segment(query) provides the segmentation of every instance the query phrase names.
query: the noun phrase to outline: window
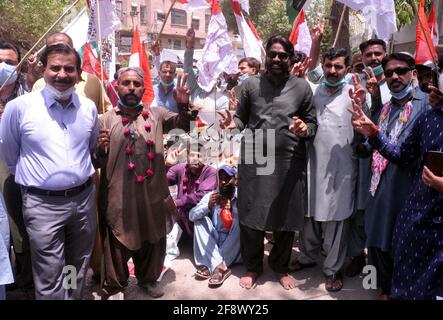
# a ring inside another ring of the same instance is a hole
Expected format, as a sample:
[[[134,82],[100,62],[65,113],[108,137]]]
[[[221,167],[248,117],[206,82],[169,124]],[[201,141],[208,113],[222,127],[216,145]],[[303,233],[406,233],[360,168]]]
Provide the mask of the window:
[[[122,1],[116,1],[116,11],[119,18],[122,19]]]
[[[147,23],[146,14],[146,6],[142,6],[141,4],[140,9],[140,22],[141,24],[145,24]]]
[[[157,11],[157,21],[164,21],[165,19],[165,13]]]
[[[181,40],[173,40],[173,49],[175,49],[180,50],[181,48]]]
[[[176,9],[172,9],[171,14],[171,25],[177,25],[186,26],[187,24],[187,18],[186,11],[184,10]]]
[[[205,32],[208,32],[208,27],[211,17],[211,15],[206,14],[205,17]]]
[[[192,22],[191,24],[193,29],[195,30],[199,30],[199,24],[200,20],[198,19],[194,19],[193,17]]]

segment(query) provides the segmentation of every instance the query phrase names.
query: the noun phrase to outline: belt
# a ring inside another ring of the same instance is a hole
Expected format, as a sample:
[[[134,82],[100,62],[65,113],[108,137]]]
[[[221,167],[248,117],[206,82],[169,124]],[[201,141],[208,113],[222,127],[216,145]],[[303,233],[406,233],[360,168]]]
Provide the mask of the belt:
[[[92,184],[92,178],[90,178],[83,184],[69,189],[63,190],[59,190],[55,191],[51,190],[46,190],[34,187],[25,187],[26,192],[33,194],[40,195],[48,196],[63,197],[72,197],[78,195]]]

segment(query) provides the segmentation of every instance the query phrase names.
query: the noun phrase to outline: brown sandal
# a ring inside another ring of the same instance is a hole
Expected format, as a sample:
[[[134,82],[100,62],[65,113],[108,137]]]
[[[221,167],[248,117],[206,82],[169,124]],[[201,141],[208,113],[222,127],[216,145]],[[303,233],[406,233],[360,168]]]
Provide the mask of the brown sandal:
[[[208,286],[221,286],[226,279],[232,274],[231,269],[228,268],[225,270],[224,271],[219,268],[216,268],[213,273],[209,280]]]
[[[341,275],[337,274],[334,274],[326,277],[325,287],[327,291],[332,292],[336,292],[341,290],[343,286],[342,278]]]
[[[205,280],[210,278],[211,277],[209,268],[203,265],[201,265],[196,267],[196,271],[194,274],[194,275],[196,279]]]

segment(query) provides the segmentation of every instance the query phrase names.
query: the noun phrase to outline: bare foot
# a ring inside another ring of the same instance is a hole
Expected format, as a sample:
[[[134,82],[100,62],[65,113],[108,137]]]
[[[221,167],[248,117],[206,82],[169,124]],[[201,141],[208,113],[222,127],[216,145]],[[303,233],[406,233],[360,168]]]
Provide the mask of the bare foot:
[[[290,275],[286,273],[282,274],[277,274],[277,276],[281,285],[282,285],[285,290],[289,290],[294,289],[297,285],[297,281]]]
[[[239,283],[241,287],[249,290],[250,289],[256,286],[256,280],[258,276],[257,273],[253,272],[246,272],[243,277],[240,278],[240,283]]]

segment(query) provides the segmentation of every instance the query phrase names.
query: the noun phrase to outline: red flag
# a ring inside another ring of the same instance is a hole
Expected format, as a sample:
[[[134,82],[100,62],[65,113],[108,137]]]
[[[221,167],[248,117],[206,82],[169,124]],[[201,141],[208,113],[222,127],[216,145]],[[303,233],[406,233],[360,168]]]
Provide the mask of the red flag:
[[[312,39],[309,30],[305,16],[304,9],[302,9],[299,13],[294,22],[293,28],[291,33],[289,37],[289,41],[293,44],[296,50],[304,52],[305,54],[309,56],[312,43]]]
[[[423,64],[428,61],[432,61],[436,60],[437,54],[435,48],[433,44],[430,30],[424,7],[424,0],[420,0],[420,4],[418,12],[416,27],[416,55],[415,60],[416,64]]]
[[[437,46],[439,42],[439,37],[437,21],[436,14],[436,5],[434,4],[433,3],[431,11],[429,15],[428,22],[431,34],[432,40],[434,45]]]
[[[149,106],[154,98],[154,94],[151,76],[150,72],[150,68],[147,53],[145,47],[145,45],[141,43],[140,38],[138,27],[136,27],[133,36],[131,54],[129,64],[130,67],[139,67],[143,69],[144,73],[144,87],[145,91],[143,96],[142,101],[145,106]]]
[[[92,49],[89,44],[90,43],[86,43],[84,47],[84,53],[82,66],[82,70],[88,73],[96,75],[97,77],[101,79],[102,77],[101,71],[101,67],[102,67],[100,62],[96,57]],[[103,71],[103,79],[101,80],[107,80],[109,79],[107,74],[106,73],[104,69]]]

